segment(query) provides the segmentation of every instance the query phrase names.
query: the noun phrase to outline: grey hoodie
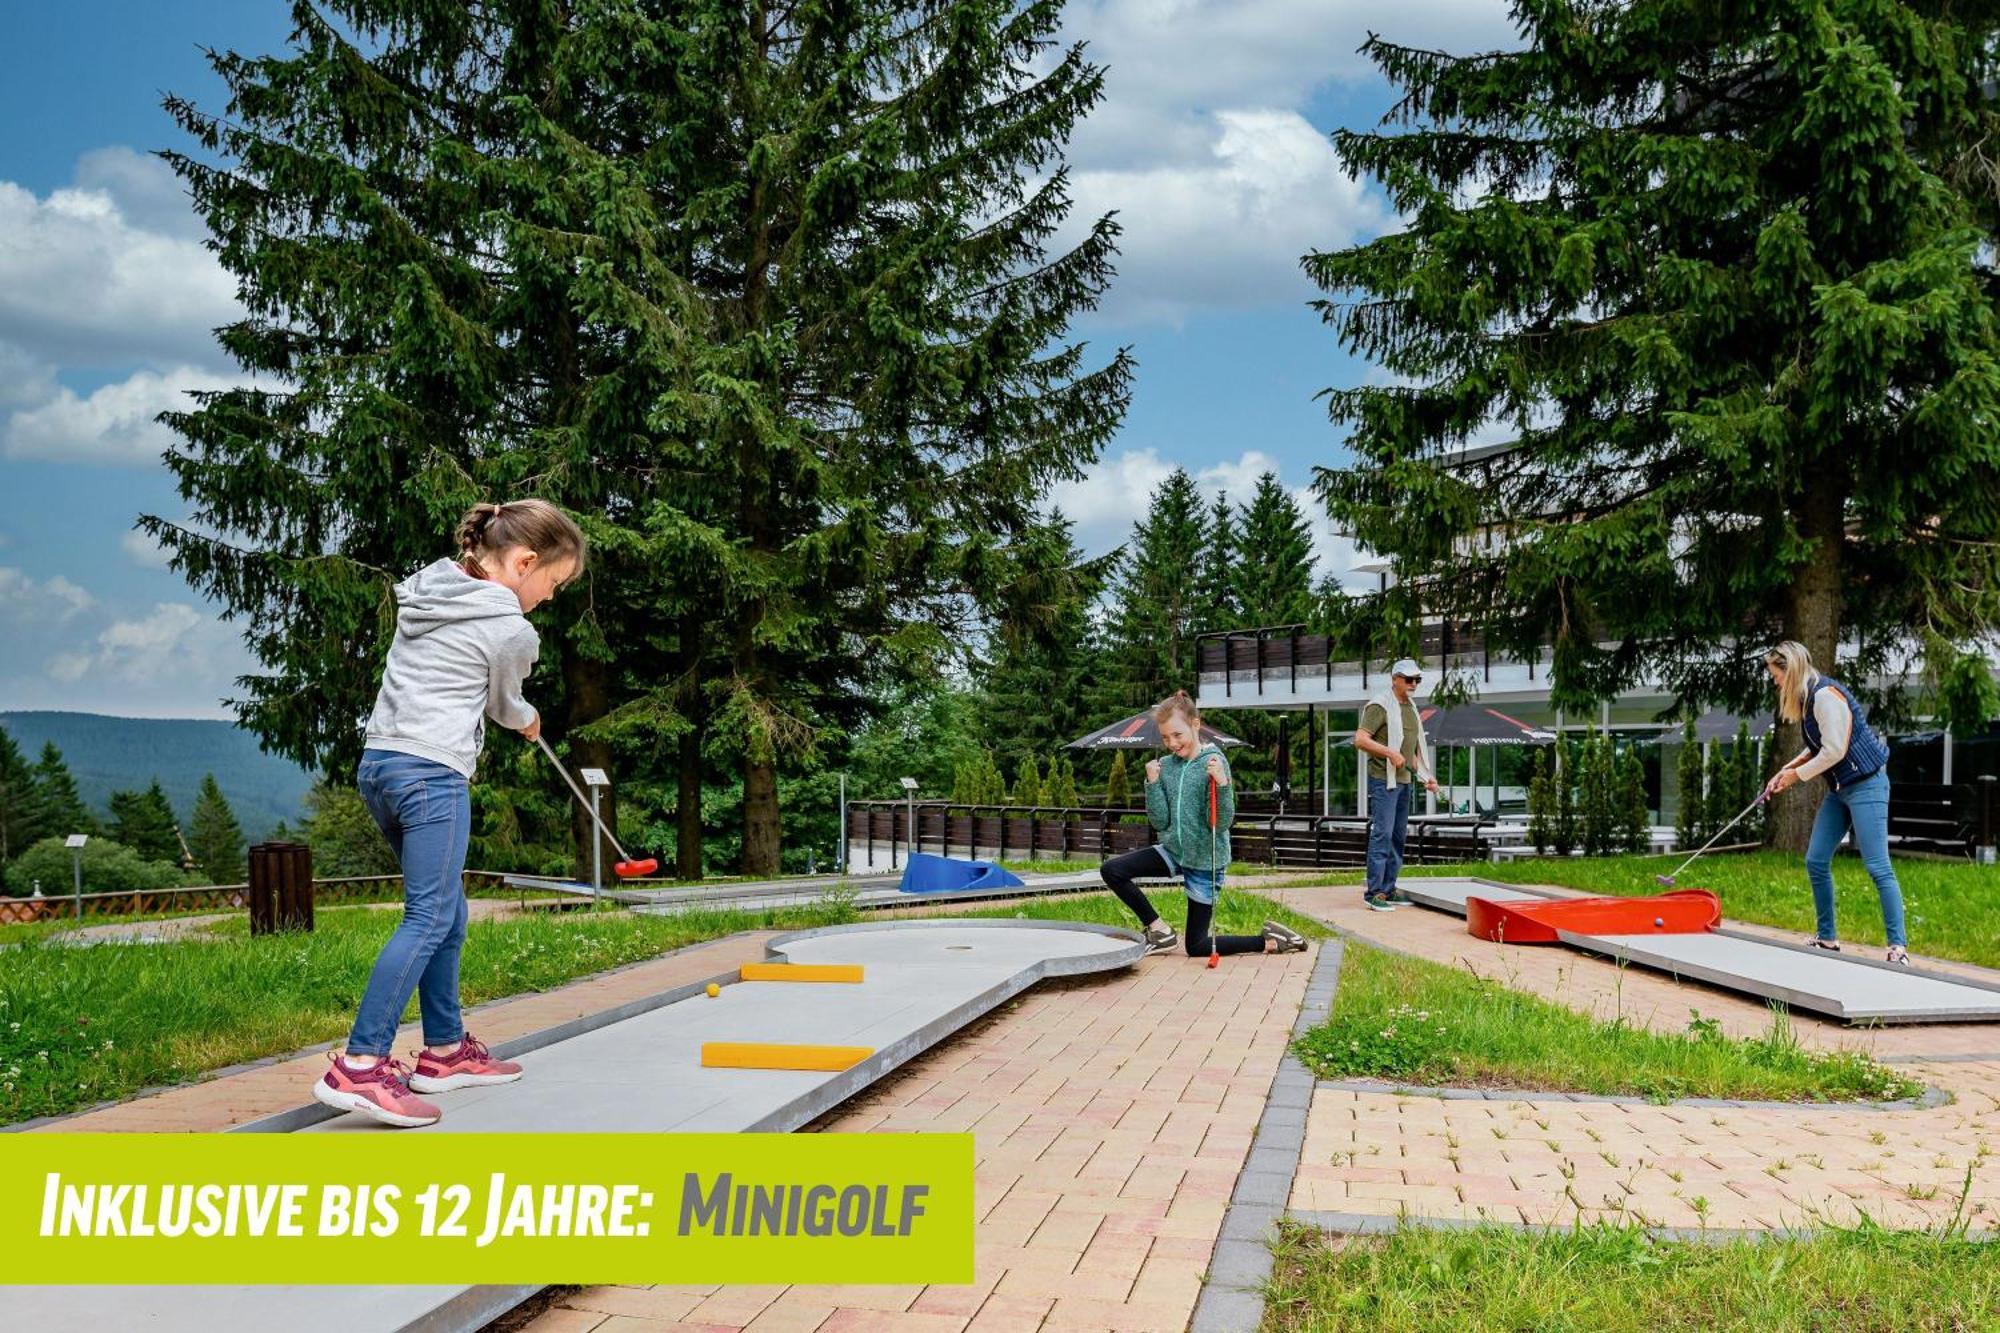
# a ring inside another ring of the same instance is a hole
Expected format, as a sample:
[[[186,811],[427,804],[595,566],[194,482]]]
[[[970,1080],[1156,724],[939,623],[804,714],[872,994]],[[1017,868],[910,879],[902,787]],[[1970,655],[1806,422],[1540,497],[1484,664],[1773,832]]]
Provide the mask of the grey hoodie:
[[[447,765],[470,779],[482,746],[485,717],[516,731],[534,721],[538,713],[522,698],[521,685],[539,656],[539,637],[523,614],[516,594],[502,584],[472,577],[453,559],[440,559],[396,585],[397,627],[378,696],[367,726],[366,747],[409,754]]]

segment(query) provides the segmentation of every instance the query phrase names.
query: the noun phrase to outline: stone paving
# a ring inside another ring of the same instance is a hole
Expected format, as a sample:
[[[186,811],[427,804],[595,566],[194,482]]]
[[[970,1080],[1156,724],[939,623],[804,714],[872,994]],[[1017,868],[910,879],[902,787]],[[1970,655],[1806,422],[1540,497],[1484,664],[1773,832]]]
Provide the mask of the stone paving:
[[[1180,1330],[1185,1328],[1311,970],[1310,954],[1232,958],[1215,970],[1181,955],[1150,958],[1127,974],[1037,987],[811,1127],[822,1132],[964,1131],[976,1136],[976,1282],[947,1287],[607,1287],[571,1293],[527,1326],[531,1333],[654,1333],[664,1330],[926,1330]]]

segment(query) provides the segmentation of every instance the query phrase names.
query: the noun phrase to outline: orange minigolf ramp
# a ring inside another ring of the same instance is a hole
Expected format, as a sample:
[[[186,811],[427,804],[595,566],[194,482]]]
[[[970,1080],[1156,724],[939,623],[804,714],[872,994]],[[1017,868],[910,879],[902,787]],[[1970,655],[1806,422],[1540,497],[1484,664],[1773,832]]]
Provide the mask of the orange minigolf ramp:
[[[1686,889],[1640,898],[1603,896],[1569,899],[1495,901],[1478,897],[1466,898],[1468,933],[1489,941],[1521,944],[1558,942],[1560,931],[1592,935],[1690,934],[1706,932],[1721,921],[1719,896],[1708,890]]]

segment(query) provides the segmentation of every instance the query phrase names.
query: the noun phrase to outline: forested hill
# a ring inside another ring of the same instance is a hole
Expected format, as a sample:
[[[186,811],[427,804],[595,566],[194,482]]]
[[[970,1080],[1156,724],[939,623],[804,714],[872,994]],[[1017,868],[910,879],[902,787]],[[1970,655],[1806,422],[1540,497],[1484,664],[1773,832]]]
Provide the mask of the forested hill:
[[[282,819],[295,827],[313,775],[289,761],[260,751],[256,737],[227,721],[180,719],[132,719],[74,712],[0,712],[0,726],[8,731],[30,764],[37,762],[46,741],[58,746],[85,802],[101,817],[113,790],[143,789],[157,777],[185,831],[204,774],[212,772],[247,836],[254,842]]]

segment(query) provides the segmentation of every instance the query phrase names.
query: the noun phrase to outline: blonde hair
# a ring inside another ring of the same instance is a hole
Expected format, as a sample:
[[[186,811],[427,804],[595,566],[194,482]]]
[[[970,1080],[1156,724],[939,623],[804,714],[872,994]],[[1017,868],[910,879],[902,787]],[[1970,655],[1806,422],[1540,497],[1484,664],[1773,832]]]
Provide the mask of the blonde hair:
[[[1155,724],[1163,726],[1170,717],[1177,714],[1185,718],[1190,728],[1198,734],[1201,723],[1197,706],[1184,690],[1177,690],[1174,694],[1157,704],[1152,711]]]
[[[574,560],[576,574],[582,573],[586,551],[586,541],[578,525],[558,507],[544,500],[532,498],[501,503],[486,503],[473,506],[462,518],[455,534],[464,562],[476,573],[484,573],[481,557],[493,558],[518,545],[533,551],[545,565],[562,560]]]
[[[1766,665],[1778,667],[1783,674],[1779,684],[1778,712],[1781,720],[1791,724],[1802,721],[1811,682],[1817,674],[1808,649],[1795,641],[1786,640],[1777,644],[1765,654]]]

